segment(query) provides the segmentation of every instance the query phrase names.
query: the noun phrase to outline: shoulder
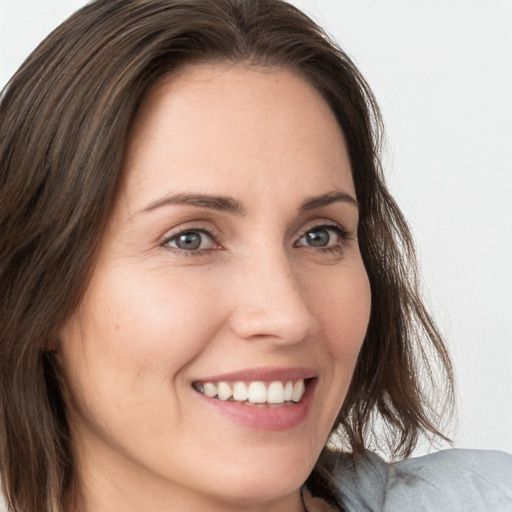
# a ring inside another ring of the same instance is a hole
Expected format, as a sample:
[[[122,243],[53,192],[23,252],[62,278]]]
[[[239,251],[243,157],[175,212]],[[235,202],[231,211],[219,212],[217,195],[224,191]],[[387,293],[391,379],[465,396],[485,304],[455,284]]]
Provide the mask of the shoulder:
[[[407,499],[414,504],[414,510],[479,510],[508,511],[512,510],[512,456],[502,452],[471,450],[447,450],[423,457],[406,460],[389,466],[389,502],[392,510]]]
[[[339,500],[346,509],[352,512],[398,512],[402,511],[433,512],[460,512],[470,510],[491,510],[495,512],[512,511],[512,456],[499,451],[467,450],[454,449],[439,452],[429,455],[393,463],[387,463],[377,456],[370,453],[354,457],[347,454],[339,458],[334,474],[336,490]]]

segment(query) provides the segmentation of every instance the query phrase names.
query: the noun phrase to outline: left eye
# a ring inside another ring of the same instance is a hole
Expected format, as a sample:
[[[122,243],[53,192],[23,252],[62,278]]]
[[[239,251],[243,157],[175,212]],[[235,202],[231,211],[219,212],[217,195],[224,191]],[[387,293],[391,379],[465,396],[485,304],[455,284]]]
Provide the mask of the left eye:
[[[336,226],[330,226],[319,226],[309,230],[298,240],[298,245],[300,245],[318,248],[325,248],[339,245],[341,241],[345,238],[345,234],[342,229]]]
[[[213,248],[215,244],[211,235],[205,231],[195,230],[188,231],[185,231],[173,236],[166,241],[165,245],[186,251],[193,251]]]

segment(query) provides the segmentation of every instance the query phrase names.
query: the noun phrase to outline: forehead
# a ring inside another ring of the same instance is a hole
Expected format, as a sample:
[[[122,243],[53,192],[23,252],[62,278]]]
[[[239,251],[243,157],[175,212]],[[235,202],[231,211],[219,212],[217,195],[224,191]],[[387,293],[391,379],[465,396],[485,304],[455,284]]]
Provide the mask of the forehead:
[[[125,161],[126,190],[136,191],[138,196],[145,196],[164,183],[181,190],[200,189],[210,192],[213,186],[216,193],[229,193],[232,188],[251,190],[257,180],[279,187],[280,181],[289,188],[291,182],[302,182],[305,187],[338,187],[353,191],[350,166],[343,135],[331,110],[318,91],[303,78],[292,72],[278,68],[259,68],[248,66],[194,65],[161,80],[147,94],[132,129]]]

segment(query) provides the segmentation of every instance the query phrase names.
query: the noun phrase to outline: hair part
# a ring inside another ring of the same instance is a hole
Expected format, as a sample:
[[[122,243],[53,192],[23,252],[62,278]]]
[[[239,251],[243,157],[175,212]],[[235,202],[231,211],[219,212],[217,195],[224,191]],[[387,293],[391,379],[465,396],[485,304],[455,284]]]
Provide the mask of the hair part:
[[[403,216],[386,189],[380,162],[383,127],[379,110],[372,91],[346,54],[309,18],[293,6],[279,0],[97,0],[83,7],[50,35],[25,62],[3,91],[0,106],[0,321],[0,468],[6,500],[14,512],[62,510],[77,498],[75,467],[58,368],[52,354],[58,330],[78,306],[89,280],[106,225],[122,181],[123,160],[132,123],[148,90],[161,78],[186,65],[207,62],[244,63],[255,66],[277,66],[302,75],[322,94],[336,116],[346,139],[360,211],[358,239],[372,294],[372,309],[368,329],[349,391],[333,429],[358,454],[384,438],[392,458],[410,454],[422,432],[440,437],[437,414],[427,390],[441,391],[452,404],[452,369],[442,338],[421,301],[411,235]],[[322,455],[310,479],[328,478],[329,471]],[[375,417],[381,418],[385,433],[374,433]]]

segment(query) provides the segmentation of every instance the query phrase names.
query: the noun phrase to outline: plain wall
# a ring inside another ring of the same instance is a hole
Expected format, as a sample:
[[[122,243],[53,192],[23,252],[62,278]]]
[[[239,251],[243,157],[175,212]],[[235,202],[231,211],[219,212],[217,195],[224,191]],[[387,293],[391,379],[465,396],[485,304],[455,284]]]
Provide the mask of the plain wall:
[[[512,1],[508,0],[356,0],[293,0],[295,4],[313,16],[346,50],[367,78],[381,105],[388,133],[388,146],[385,160],[390,187],[410,222],[416,238],[425,285],[425,296],[446,337],[454,360],[459,393],[459,419],[457,428],[451,433],[457,447],[493,448],[512,451],[512,188]],[[4,85],[29,52],[58,24],[85,2],[76,0],[0,0],[0,86]]]

